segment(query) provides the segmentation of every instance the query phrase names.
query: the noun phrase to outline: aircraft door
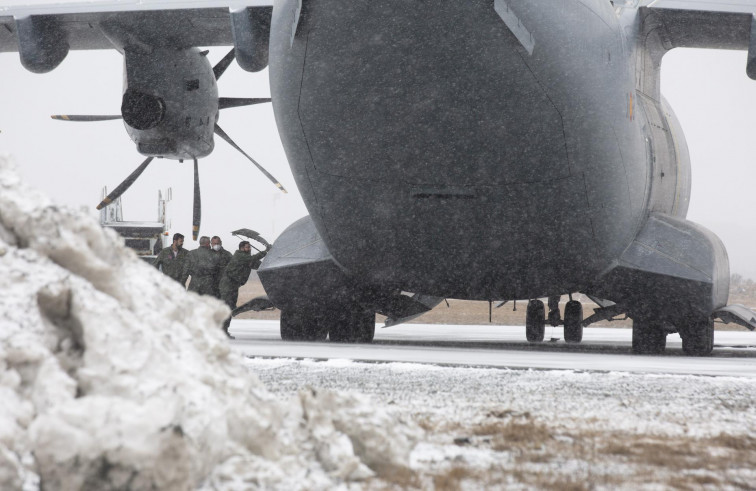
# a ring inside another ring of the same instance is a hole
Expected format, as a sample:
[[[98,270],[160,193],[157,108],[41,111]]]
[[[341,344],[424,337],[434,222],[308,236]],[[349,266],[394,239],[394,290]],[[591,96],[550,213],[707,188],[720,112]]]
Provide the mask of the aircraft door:
[[[675,131],[675,118],[668,105],[656,101],[641,92],[637,92],[638,107],[642,109],[646,122],[643,129],[647,147],[647,158],[650,174],[650,185],[648,211],[666,213],[675,216],[684,217],[687,211],[690,187],[690,177],[689,162],[685,140],[681,131]]]

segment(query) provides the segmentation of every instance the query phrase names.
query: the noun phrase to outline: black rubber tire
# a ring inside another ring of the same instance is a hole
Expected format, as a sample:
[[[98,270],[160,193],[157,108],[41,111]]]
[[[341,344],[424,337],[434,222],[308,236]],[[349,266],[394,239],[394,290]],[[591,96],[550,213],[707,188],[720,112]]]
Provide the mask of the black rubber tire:
[[[376,325],[375,320],[375,312],[365,312],[360,316],[358,320],[360,327],[357,342],[362,343],[371,343],[374,339]]]
[[[527,306],[526,313],[526,338],[528,342],[541,342],[544,340],[545,330],[545,310],[544,303],[540,300],[530,300]]]
[[[282,309],[280,317],[280,333],[282,341],[293,341],[297,340],[301,327],[300,328],[301,321],[298,316],[289,311],[283,310]]]
[[[632,349],[633,353],[641,355],[652,355],[661,354],[665,351],[667,332],[665,332],[660,324],[641,319],[633,319],[632,336]]]
[[[680,330],[680,335],[682,339],[682,347],[685,354],[691,356],[706,356],[710,355],[713,349],[714,333],[714,324],[713,320],[707,319],[696,322],[691,322],[684,330]]]
[[[582,323],[583,319],[583,312],[582,305],[579,301],[571,300],[566,304],[564,312],[564,338],[567,343],[579,343],[582,341],[583,333],[583,327]]]
[[[323,321],[317,317],[287,310],[281,311],[280,326],[280,332],[282,340],[287,341],[324,341],[328,334],[328,330]]]
[[[332,317],[329,321],[329,338],[331,342],[342,343],[372,343],[375,331],[375,314],[372,312],[356,311],[344,316],[338,316]]]

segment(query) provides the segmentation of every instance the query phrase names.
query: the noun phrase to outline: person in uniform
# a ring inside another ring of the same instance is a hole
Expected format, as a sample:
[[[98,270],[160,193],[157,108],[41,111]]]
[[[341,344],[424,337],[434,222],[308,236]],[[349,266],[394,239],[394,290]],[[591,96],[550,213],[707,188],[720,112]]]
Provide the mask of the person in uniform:
[[[203,295],[213,295],[213,282],[215,277],[218,273],[218,256],[214,254],[210,247],[210,238],[203,235],[200,239],[200,246],[196,249],[189,252],[186,271],[186,277],[191,277],[188,290]]]
[[[221,298],[229,307],[232,310],[236,308],[239,288],[247,282],[252,270],[259,268],[262,260],[267,253],[267,249],[254,255],[251,254],[251,244],[247,241],[243,241],[239,244],[239,248],[234,254],[231,260],[224,270],[219,284]],[[224,323],[224,330],[228,337],[233,339],[228,330],[230,325],[231,316],[229,316]]]
[[[218,259],[218,270],[213,280],[213,294],[216,298],[221,299],[220,288],[220,283],[224,270],[232,258],[232,254],[223,248],[221,239],[217,236],[213,236],[211,239],[211,249]]]
[[[172,245],[161,250],[153,262],[154,266],[168,276],[179,282],[183,287],[187,281],[186,270],[189,253],[183,248],[184,236],[179,233],[174,233]]]

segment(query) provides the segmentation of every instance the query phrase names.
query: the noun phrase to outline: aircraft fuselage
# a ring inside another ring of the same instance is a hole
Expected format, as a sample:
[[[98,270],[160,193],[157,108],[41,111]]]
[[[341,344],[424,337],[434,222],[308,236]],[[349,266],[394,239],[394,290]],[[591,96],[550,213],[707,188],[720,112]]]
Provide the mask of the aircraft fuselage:
[[[471,299],[531,298],[585,289],[629,246],[651,210],[684,217],[689,195],[689,165],[682,138],[658,94],[638,93],[635,42],[606,1],[566,0],[556,8],[551,0],[428,2],[330,0],[306,2],[283,0],[274,9],[270,60],[272,97],[279,129],[295,177],[316,226],[336,262],[348,272],[375,283],[438,296]]]

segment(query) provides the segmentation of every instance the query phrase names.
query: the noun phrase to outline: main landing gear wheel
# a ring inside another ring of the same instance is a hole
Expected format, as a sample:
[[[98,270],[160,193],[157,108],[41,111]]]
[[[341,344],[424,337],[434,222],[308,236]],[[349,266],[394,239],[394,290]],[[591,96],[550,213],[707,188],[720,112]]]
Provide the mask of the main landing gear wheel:
[[[365,312],[357,311],[342,317],[336,316],[330,321],[329,330],[329,337],[331,342],[344,343],[372,343],[375,331],[375,314],[369,311]]]
[[[690,356],[705,356],[710,355],[713,349],[714,333],[714,324],[713,320],[707,319],[696,322],[691,322],[684,330],[680,329],[680,335],[682,339],[682,346],[684,353]]]
[[[564,322],[564,338],[567,343],[579,343],[582,341],[583,331],[583,327],[582,323],[583,319],[583,311],[581,303],[575,300],[571,300],[565,305]]]
[[[541,342],[544,340],[545,330],[545,310],[544,303],[539,300],[530,300],[527,306],[526,315],[526,338],[528,342]]]
[[[324,341],[328,333],[328,328],[324,324],[323,320],[314,316],[307,315],[297,312],[284,310],[281,312],[280,325],[280,332],[282,340],[287,341]]]
[[[666,344],[666,338],[667,334],[659,323],[652,322],[642,319],[633,319],[632,336],[632,351],[636,354],[660,354],[664,352]]]

